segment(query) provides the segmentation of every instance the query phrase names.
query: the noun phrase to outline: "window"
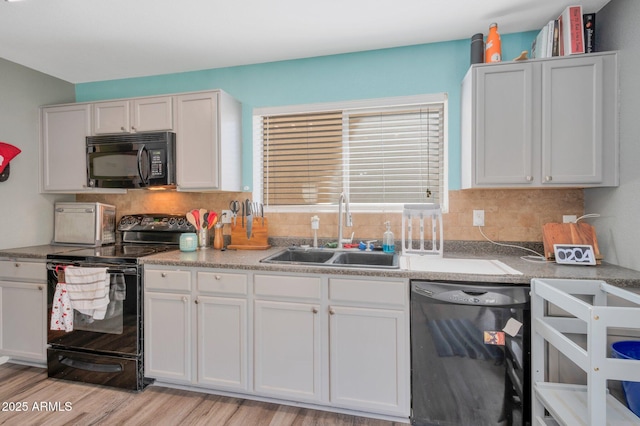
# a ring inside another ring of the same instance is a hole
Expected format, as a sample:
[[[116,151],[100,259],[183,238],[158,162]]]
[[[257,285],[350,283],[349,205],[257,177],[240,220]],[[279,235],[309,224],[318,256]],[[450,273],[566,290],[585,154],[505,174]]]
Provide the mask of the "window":
[[[446,97],[442,95],[384,99],[340,104],[313,105],[296,107],[262,109],[254,111],[254,198],[263,200],[265,206],[296,210],[301,210],[308,206],[336,205],[342,191],[348,195],[352,207],[373,210],[400,208],[404,203],[434,202],[446,206]]]

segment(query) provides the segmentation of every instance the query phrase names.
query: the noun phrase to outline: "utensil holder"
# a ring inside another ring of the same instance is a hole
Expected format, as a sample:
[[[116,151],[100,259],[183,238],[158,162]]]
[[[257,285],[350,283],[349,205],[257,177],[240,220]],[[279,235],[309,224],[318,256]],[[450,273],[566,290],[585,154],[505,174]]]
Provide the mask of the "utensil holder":
[[[210,246],[210,242],[208,228],[203,228],[198,230],[198,247],[201,248],[206,248]]]

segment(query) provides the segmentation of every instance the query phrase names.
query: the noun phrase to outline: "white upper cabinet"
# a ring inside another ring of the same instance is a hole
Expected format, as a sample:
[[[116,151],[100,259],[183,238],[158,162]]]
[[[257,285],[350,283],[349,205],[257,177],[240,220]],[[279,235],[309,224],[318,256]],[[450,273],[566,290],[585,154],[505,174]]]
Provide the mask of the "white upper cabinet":
[[[162,96],[96,102],[46,106],[41,108],[41,192],[62,193],[94,192],[99,193],[125,193],[126,189],[95,189],[87,186],[86,137],[91,135],[174,131],[176,135],[176,160],[178,191],[241,191],[242,175],[241,104],[223,91],[215,90]]]
[[[129,133],[156,131],[168,131],[173,130],[173,96],[168,96],[158,97],[139,98],[128,100],[122,100],[99,102],[93,103],[93,115],[94,127],[93,131],[94,135],[106,134]]]
[[[472,66],[463,80],[461,111],[462,188],[487,187],[582,187],[617,186],[619,182],[617,116],[617,53],[593,54],[509,63]]]
[[[41,107],[40,121],[41,133],[40,137],[41,175],[41,186],[40,191],[44,193],[80,193],[84,192],[101,193],[125,193],[126,189],[104,188],[92,188],[87,186],[86,145],[86,137],[91,135],[91,104],[87,103],[72,104]]]
[[[176,96],[176,107],[177,111],[176,130],[177,137],[176,146],[177,177],[178,191],[205,191],[210,190],[241,191],[242,170],[241,145],[241,104],[225,92],[217,90],[206,92],[184,94]]]
[[[87,190],[86,147],[86,137],[90,135],[91,127],[90,104],[72,104],[60,106],[41,107],[41,192],[82,192]]]

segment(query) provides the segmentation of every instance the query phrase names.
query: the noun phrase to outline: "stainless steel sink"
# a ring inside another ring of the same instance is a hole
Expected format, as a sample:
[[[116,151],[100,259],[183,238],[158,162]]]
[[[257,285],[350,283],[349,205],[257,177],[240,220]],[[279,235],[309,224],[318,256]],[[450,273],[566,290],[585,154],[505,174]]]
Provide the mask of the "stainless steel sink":
[[[285,264],[302,264],[312,266],[363,268],[394,269],[399,269],[399,262],[397,254],[378,252],[350,251],[326,249],[306,249],[305,248],[288,248],[276,253],[261,260],[262,263]]]
[[[323,263],[327,261],[336,254],[334,252],[317,249],[305,250],[301,249],[287,249],[261,260],[261,262],[270,263]]]
[[[333,259],[333,265],[344,265],[364,267],[376,267],[397,268],[399,267],[398,256],[395,254],[380,252],[342,252]]]

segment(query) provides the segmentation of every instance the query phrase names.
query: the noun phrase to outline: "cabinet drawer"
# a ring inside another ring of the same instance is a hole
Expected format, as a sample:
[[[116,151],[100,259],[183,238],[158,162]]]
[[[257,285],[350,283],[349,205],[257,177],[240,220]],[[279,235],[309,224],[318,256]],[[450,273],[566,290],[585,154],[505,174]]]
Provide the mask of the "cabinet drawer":
[[[404,281],[381,281],[361,279],[347,279],[331,278],[329,281],[329,297],[332,302],[338,301],[370,303],[389,305],[404,306],[408,298],[408,288]]]
[[[270,296],[309,299],[320,299],[321,295],[321,279],[317,277],[283,276],[279,275],[255,275],[255,296]]]
[[[223,294],[236,295],[247,295],[247,276],[244,274],[213,272],[197,272],[197,291]]]
[[[15,280],[38,281],[45,282],[47,278],[45,263],[35,262],[9,261],[0,261],[0,278],[7,280]]]
[[[152,290],[163,290],[184,291],[186,292],[191,291],[191,271],[175,270],[145,270],[144,281],[145,285],[145,289]]]

